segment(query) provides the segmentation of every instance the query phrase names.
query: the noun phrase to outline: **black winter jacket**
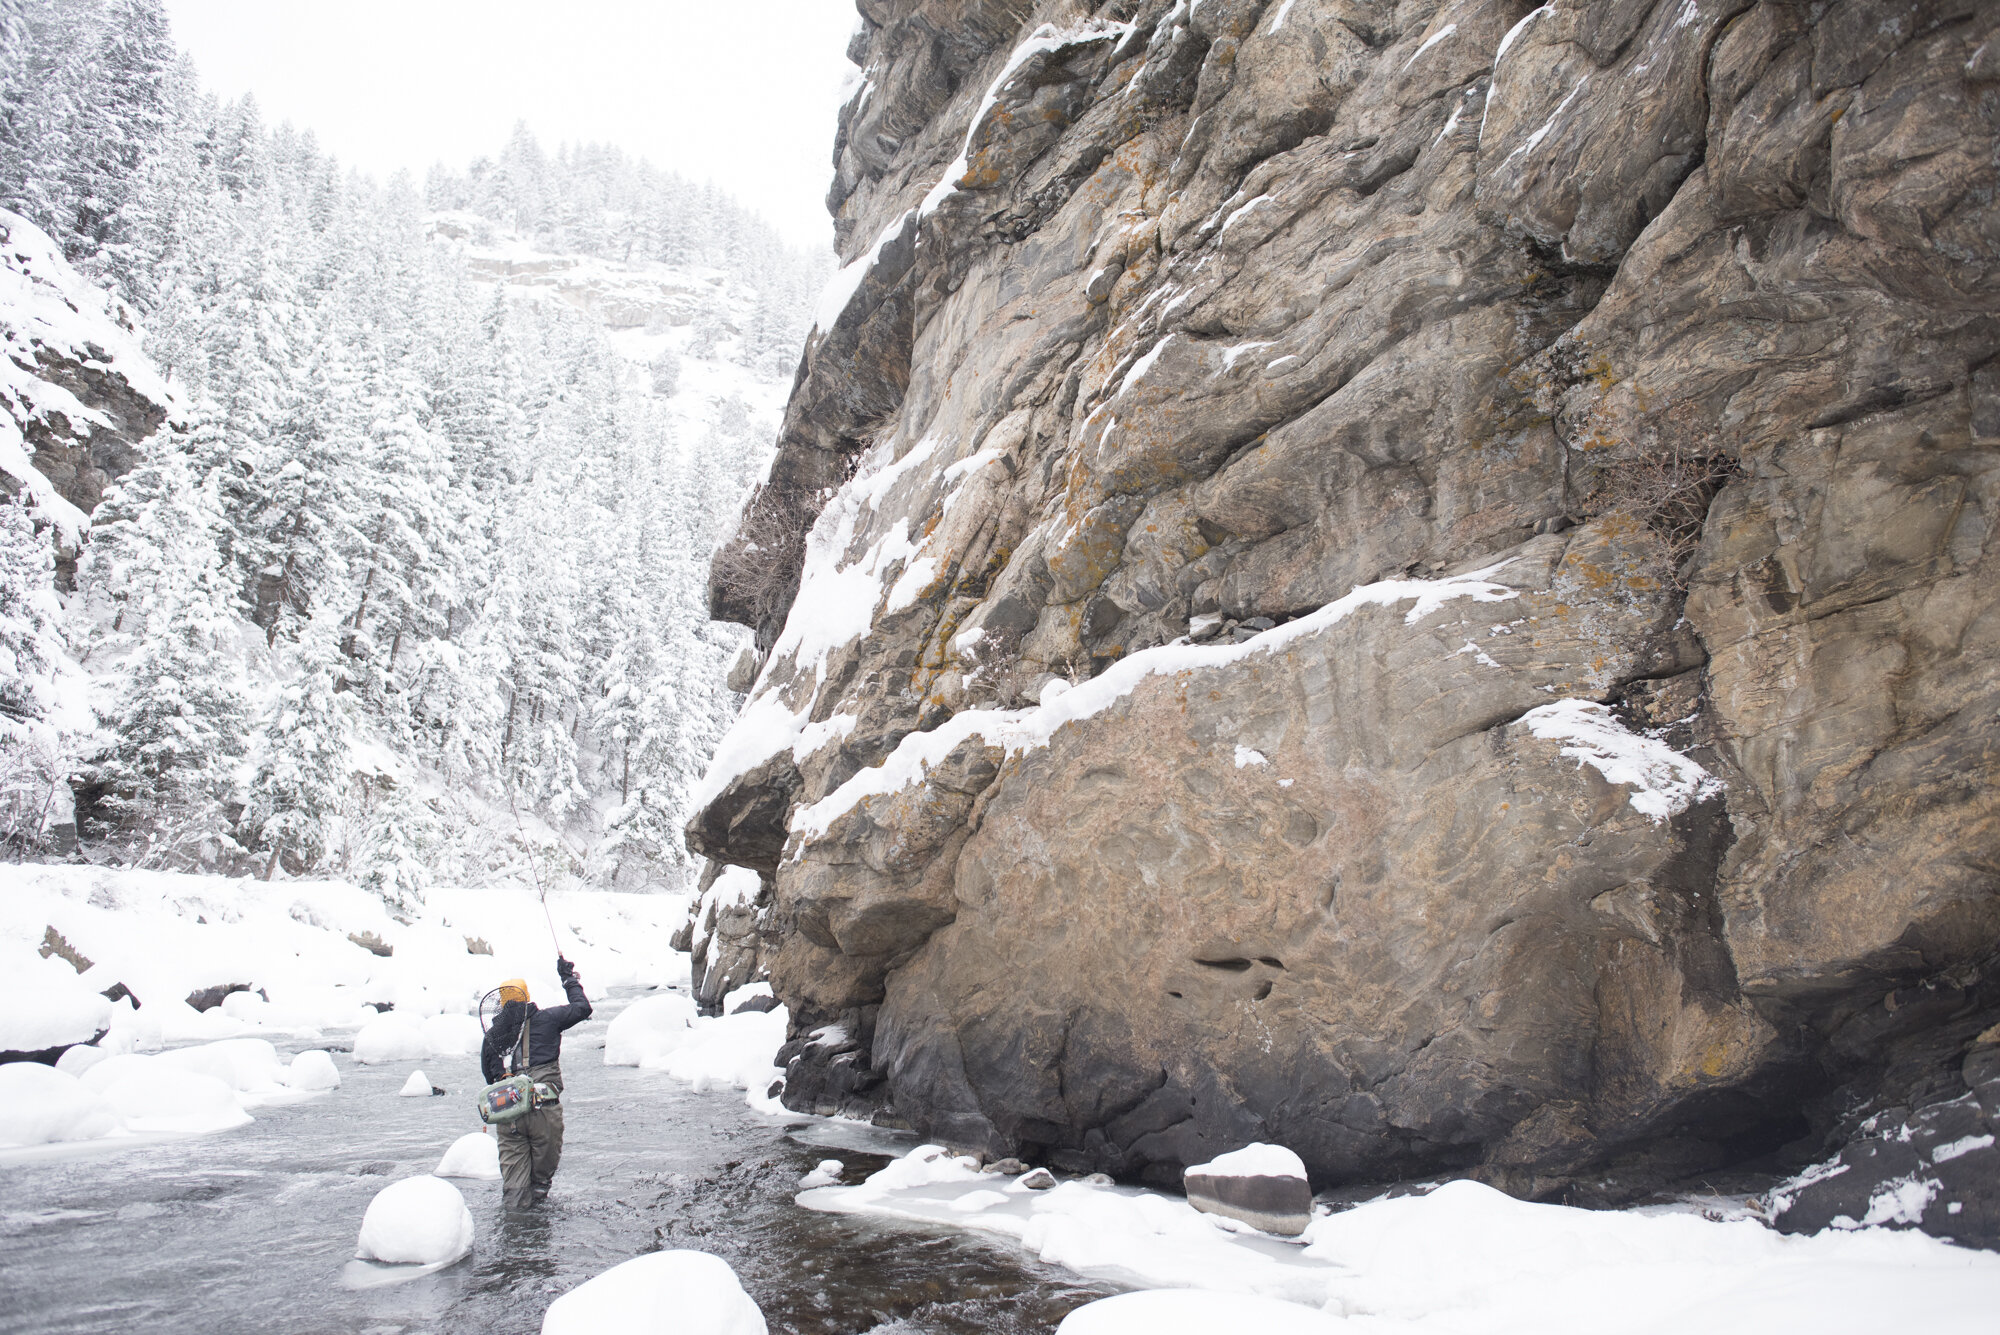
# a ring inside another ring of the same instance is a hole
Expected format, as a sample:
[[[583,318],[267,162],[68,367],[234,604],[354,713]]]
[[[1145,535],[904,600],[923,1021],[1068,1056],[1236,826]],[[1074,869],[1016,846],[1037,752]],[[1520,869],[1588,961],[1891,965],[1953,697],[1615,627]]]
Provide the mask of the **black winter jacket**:
[[[481,1056],[482,1071],[487,1084],[496,1082],[508,1075],[504,1063],[515,1052],[524,1015],[528,1026],[529,1040],[529,1067],[538,1067],[560,1061],[562,1032],[590,1018],[594,1010],[579,981],[573,977],[563,982],[569,1004],[542,1009],[532,1003],[508,1002],[484,1038]]]

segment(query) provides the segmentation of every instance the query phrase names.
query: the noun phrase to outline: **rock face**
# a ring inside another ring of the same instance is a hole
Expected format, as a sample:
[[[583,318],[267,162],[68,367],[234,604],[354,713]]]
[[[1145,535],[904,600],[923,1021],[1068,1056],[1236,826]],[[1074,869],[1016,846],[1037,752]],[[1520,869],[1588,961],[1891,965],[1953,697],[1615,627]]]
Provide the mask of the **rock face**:
[[[140,446],[177,411],[169,390],[142,351],[133,316],[123,304],[90,284],[66,263],[54,241],[19,215],[0,209],[0,479],[12,494],[25,489],[39,518],[54,525],[58,537],[59,577],[65,583],[73,573],[76,545],[92,511],[111,483],[141,460]]]
[[[757,629],[757,683],[709,774],[689,845],[769,881],[756,947],[797,1027],[788,1099],[870,1104],[951,1145],[1159,1181],[1253,1140],[1292,1147],[1320,1186],[1460,1169],[1526,1195],[1635,1189],[1798,1144],[1803,1159],[1922,1077],[1957,1098],[1966,1046],[2000,1013],[2000,562],[1990,530],[2000,496],[2000,33],[1987,6],[1939,2],[1344,0],[861,0],[863,84],[840,116],[832,204],[847,265],[820,303],[770,477],[711,571],[713,610]]]

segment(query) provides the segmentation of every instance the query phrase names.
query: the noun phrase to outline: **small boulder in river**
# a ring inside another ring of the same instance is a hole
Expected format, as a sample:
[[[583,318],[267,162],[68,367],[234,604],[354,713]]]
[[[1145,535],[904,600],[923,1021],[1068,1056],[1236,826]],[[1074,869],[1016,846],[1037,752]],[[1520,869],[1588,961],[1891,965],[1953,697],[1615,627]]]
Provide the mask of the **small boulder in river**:
[[[430,1080],[422,1070],[413,1071],[399,1091],[400,1097],[430,1097],[433,1089]]]
[[[1057,1185],[1054,1175],[1046,1168],[1037,1167],[1018,1177],[1018,1184],[1025,1189],[1038,1191],[1050,1189]]]
[[[1281,1146],[1255,1142],[1205,1164],[1187,1167],[1183,1178],[1188,1200],[1198,1210],[1238,1220],[1266,1232],[1297,1237],[1312,1220],[1312,1193],[1304,1164],[1296,1153]]]
[[[690,1250],[669,1250],[636,1257],[608,1270],[556,1299],[546,1310],[541,1335],[767,1335],[767,1324],[757,1304],[744,1292],[731,1267],[717,1256]]]
[[[472,1249],[474,1233],[473,1219],[458,1189],[440,1178],[426,1175],[400,1180],[377,1193],[367,1209],[359,1234],[356,1259],[398,1264],[440,1265],[459,1259]]]
[[[501,1176],[497,1139],[484,1132],[474,1132],[458,1138],[446,1151],[433,1174],[441,1178],[460,1178],[484,1180],[499,1180]]]

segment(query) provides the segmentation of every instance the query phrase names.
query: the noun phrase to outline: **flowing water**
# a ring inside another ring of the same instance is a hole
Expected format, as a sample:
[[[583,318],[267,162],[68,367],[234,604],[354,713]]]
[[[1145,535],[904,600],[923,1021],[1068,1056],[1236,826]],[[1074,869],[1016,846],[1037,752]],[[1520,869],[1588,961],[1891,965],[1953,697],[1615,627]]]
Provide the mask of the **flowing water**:
[[[616,999],[565,1041],[567,1146],[551,1200],[532,1217],[502,1216],[498,1182],[456,1180],[476,1220],[474,1253],[454,1266],[405,1282],[357,1290],[342,1282],[370,1198],[391,1181],[430,1170],[454,1138],[479,1128],[470,1098],[480,1084],[475,1060],[443,1059],[421,1064],[448,1097],[398,1098],[413,1063],[363,1068],[341,1058],[342,1089],[299,1105],[257,1111],[255,1124],[233,1132],[120,1151],[0,1164],[0,1332],[255,1332],[259,1335],[416,1335],[420,1332],[534,1333],[553,1298],[624,1259],[666,1247],[708,1250],[730,1262],[774,1331],[818,1335],[1046,1331],[1073,1307],[1109,1291],[1041,1265],[1016,1251],[957,1232],[810,1212],[792,1204],[799,1177],[828,1156],[846,1161],[849,1182],[881,1166],[895,1146],[824,1123],[758,1116],[734,1093],[694,1093],[663,1075],[601,1066],[603,1028]],[[828,1148],[843,1141],[879,1151]]]

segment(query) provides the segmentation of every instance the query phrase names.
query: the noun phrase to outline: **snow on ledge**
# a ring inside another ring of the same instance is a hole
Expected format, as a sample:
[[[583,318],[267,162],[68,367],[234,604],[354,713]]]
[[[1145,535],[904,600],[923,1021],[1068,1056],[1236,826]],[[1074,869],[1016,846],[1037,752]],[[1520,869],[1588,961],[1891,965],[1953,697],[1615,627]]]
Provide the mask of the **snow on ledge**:
[[[1388,580],[1360,587],[1306,616],[1264,632],[1241,644],[1201,645],[1174,643],[1132,654],[1093,679],[1043,701],[1039,706],[1015,710],[967,710],[932,731],[908,735],[880,766],[861,771],[824,798],[793,813],[790,830],[808,840],[824,835],[834,821],[867,797],[893,792],[921,781],[927,771],[975,734],[1013,755],[1044,746],[1064,724],[1094,716],[1115,704],[1151,676],[1227,667],[1256,655],[1281,652],[1299,639],[1330,628],[1363,607],[1415,602],[1403,620],[1412,626],[1459,597],[1490,603],[1514,599],[1518,591],[1490,580],[1510,559],[1469,574],[1435,580]]]
[[[1185,1170],[1190,1174],[1199,1174],[1212,1177],[1281,1177],[1307,1179],[1307,1170],[1300,1156],[1288,1148],[1270,1143],[1252,1143],[1232,1152],[1226,1153],[1205,1164],[1191,1165]]]
[[[1607,782],[1631,787],[1630,804],[1656,824],[1723,790],[1723,784],[1696,762],[1655,739],[1633,733],[1622,726],[1606,706],[1588,700],[1564,699],[1528,712],[1522,719],[1537,738],[1562,742],[1561,754],[1597,769]]]

